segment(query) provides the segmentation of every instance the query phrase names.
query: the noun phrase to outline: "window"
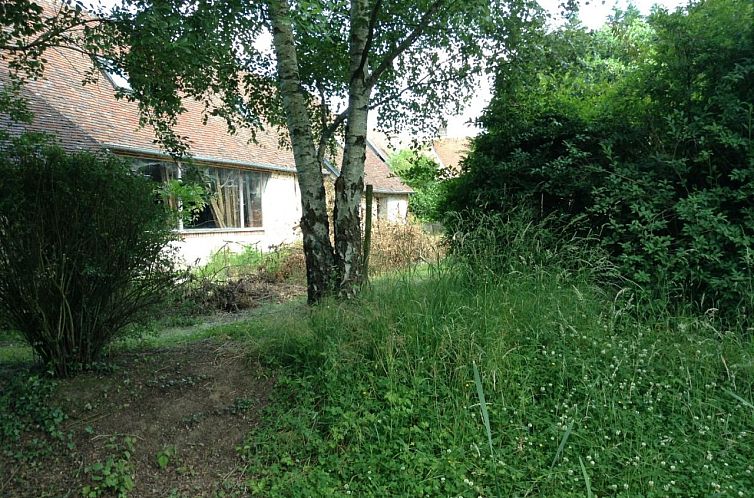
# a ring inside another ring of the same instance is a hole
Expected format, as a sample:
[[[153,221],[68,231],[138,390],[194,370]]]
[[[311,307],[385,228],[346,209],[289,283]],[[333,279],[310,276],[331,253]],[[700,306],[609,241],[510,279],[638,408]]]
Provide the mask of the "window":
[[[184,225],[185,229],[262,228],[263,224],[262,198],[270,173],[226,168],[183,166],[180,177],[184,183],[199,183],[207,193],[206,206],[189,222]],[[164,183],[179,178],[177,165],[166,162],[141,162],[136,166],[140,172],[157,183]],[[176,199],[172,199],[168,201],[173,208],[179,205]]]
[[[219,168],[206,168],[205,173],[211,194],[207,207],[197,221],[203,221],[204,226],[196,226],[196,228],[251,228],[263,226],[262,205],[262,195],[269,175],[264,173],[242,170]]]

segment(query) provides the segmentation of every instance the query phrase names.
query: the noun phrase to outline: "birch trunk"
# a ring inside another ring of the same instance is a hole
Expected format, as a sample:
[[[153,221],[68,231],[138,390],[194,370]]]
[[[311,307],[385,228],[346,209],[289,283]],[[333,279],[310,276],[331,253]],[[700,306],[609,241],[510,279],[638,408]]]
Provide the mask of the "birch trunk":
[[[333,291],[335,265],[333,248],[329,236],[329,225],[322,171],[314,144],[311,123],[301,83],[288,0],[268,0],[269,14],[273,32],[273,43],[277,59],[277,69],[281,94],[296,165],[298,182],[301,194],[302,214],[301,225],[307,272],[308,303],[316,302]]]
[[[349,297],[355,294],[363,280],[362,244],[360,214],[361,197],[364,187],[364,165],[366,149],[367,121],[371,88],[367,83],[368,75],[368,62],[366,58],[367,42],[369,35],[369,2],[365,0],[352,0],[351,8],[350,59],[349,109],[346,122],[345,141],[341,173],[335,184],[334,228],[335,242],[335,257],[337,268],[339,296]]]

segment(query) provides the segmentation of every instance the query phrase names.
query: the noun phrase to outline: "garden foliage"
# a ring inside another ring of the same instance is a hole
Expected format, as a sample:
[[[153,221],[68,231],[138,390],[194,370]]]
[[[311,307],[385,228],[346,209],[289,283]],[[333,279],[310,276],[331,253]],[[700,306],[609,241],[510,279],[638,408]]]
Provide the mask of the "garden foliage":
[[[715,308],[725,316],[737,318],[751,312],[754,236],[754,5],[747,0],[704,0],[671,14],[661,9],[643,19],[635,9],[615,12],[609,24],[595,32],[587,32],[575,20],[555,31],[549,32],[501,65],[492,102],[483,119],[486,132],[476,140],[462,177],[451,186],[446,208],[460,210],[470,208],[505,213],[526,204],[542,217],[559,218],[562,224],[580,221],[586,230],[600,233],[599,245],[608,250],[625,275],[651,294],[669,295],[675,302],[693,302],[704,310]]]
[[[174,281],[171,258],[166,246],[173,237],[166,210],[156,199],[150,182],[132,173],[124,162],[110,156],[98,156],[87,153],[68,154],[58,148],[20,145],[10,149],[0,160],[0,315],[7,324],[21,333],[44,363],[58,375],[65,376],[95,361],[108,343],[127,326],[146,316]]]
[[[413,189],[415,193],[411,197],[409,207],[412,214],[423,222],[436,221],[439,216],[439,207],[443,197],[443,185],[439,165],[433,160],[410,149],[405,149],[391,156],[388,162],[391,171],[399,176],[404,183]]]
[[[422,273],[375,280],[356,303],[324,302],[303,319],[299,313],[226,326],[222,332],[247,336],[259,361],[276,369],[276,387],[264,411],[265,422],[250,433],[238,449],[245,462],[251,496],[297,497],[318,496],[504,497],[523,496],[562,497],[605,496],[635,497],[742,496],[752,488],[754,438],[751,430],[753,375],[751,338],[716,331],[708,319],[654,313],[639,319],[626,292],[616,297],[593,283],[613,270],[585,240],[560,237],[538,223],[526,223],[521,215],[504,224],[492,217],[480,218],[471,230],[456,234],[466,249]]]

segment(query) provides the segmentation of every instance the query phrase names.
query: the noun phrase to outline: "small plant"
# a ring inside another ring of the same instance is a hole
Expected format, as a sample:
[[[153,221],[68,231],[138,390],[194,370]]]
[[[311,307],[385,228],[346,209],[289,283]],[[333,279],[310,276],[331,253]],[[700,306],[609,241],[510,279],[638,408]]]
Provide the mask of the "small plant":
[[[33,375],[27,376],[19,375],[10,380],[0,391],[0,444],[6,456],[22,461],[32,461],[49,455],[60,445],[68,446],[72,445],[69,434],[64,433],[62,425],[67,417],[62,410],[50,401],[55,388],[55,382]]]
[[[84,498],[96,498],[113,494],[120,498],[127,498],[134,487],[134,471],[131,459],[134,449],[134,439],[129,436],[124,437],[119,442],[118,437],[112,436],[106,446],[112,453],[104,462],[96,462],[84,469],[92,482],[82,487],[82,494]]]
[[[241,415],[246,413],[250,411],[257,403],[253,399],[243,398],[236,398],[233,403],[233,404],[225,408],[224,411],[232,415]]]
[[[176,455],[176,450],[175,446],[167,446],[162,449],[156,454],[156,463],[159,469],[163,470],[167,468]]]

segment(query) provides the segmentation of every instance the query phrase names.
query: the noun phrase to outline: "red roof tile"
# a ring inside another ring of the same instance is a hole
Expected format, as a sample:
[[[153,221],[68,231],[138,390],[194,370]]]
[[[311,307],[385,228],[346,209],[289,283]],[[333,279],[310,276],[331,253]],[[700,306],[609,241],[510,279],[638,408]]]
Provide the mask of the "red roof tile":
[[[87,55],[68,50],[51,49],[45,53],[47,63],[43,80],[29,82],[25,89],[34,117],[32,124],[22,127],[34,131],[45,131],[57,136],[61,145],[68,150],[110,148],[117,152],[145,153],[150,151],[160,155],[160,148],[156,143],[154,130],[150,126],[140,127],[138,105],[123,99],[116,99],[114,87],[104,74],[96,82],[82,85],[86,71],[93,66]],[[280,132],[272,126],[256,132],[256,142],[252,142],[251,130],[241,129],[235,134],[229,134],[224,119],[210,115],[204,125],[201,104],[188,98],[184,104],[188,111],[180,116],[175,131],[179,135],[188,137],[191,155],[202,162],[244,165],[296,172],[292,150],[280,146]],[[368,150],[365,167],[366,183],[372,183],[377,192],[410,192],[410,190],[391,174],[388,167],[372,150]],[[8,78],[7,65],[0,63],[0,84]],[[8,118],[0,115],[0,125],[7,129],[10,125]]]
[[[433,150],[440,162],[440,166],[451,174],[460,174],[460,162],[465,158],[469,150],[470,138],[443,138],[434,141],[432,147]]]

